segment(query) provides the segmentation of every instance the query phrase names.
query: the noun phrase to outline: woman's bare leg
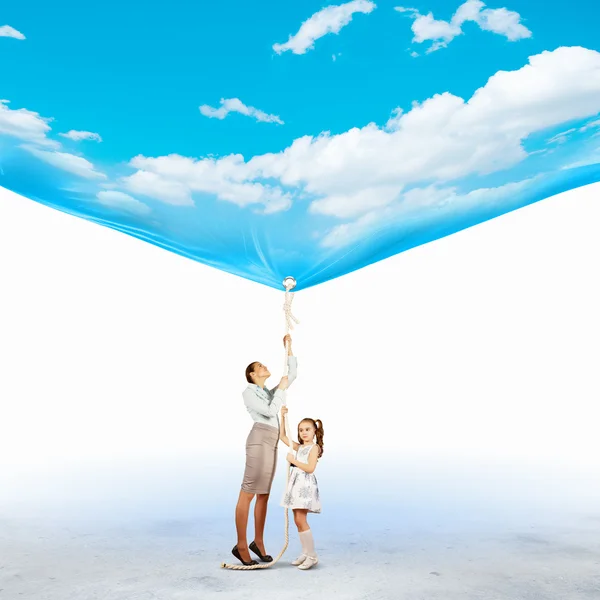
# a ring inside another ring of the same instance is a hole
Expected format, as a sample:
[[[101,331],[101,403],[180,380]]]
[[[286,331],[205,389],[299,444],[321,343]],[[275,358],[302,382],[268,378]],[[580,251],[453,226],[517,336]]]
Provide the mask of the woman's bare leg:
[[[239,496],[235,512],[235,518],[237,534],[237,547],[243,561],[247,562],[251,560],[248,547],[247,534],[247,529],[250,507],[254,494],[241,490]]]
[[[266,555],[266,551],[264,545],[264,532],[267,514],[268,502],[270,494],[257,494],[254,513],[255,527],[255,535],[254,540],[258,548],[263,555]]]

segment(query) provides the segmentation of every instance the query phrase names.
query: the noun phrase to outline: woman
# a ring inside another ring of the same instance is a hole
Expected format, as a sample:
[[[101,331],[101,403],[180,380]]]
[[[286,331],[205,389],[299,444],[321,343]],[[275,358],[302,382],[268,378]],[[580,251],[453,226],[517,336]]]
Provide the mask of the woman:
[[[265,389],[265,382],[271,375],[267,367],[259,362],[253,362],[246,369],[247,388],[243,392],[244,403],[254,422],[246,443],[246,463],[244,476],[235,513],[237,536],[237,543],[232,550],[232,554],[245,565],[254,565],[258,562],[251,559],[249,549],[264,562],[272,562],[272,557],[266,554],[263,538],[267,512],[267,506],[276,467],[277,455],[277,446],[279,439],[279,412],[283,404],[285,390],[297,377],[297,361],[292,352],[290,335],[286,335],[283,340],[288,349],[288,359],[289,373],[287,377],[283,377],[278,385],[271,390]],[[247,539],[247,526],[251,501],[256,497],[254,514],[255,526],[255,540],[248,546]]]

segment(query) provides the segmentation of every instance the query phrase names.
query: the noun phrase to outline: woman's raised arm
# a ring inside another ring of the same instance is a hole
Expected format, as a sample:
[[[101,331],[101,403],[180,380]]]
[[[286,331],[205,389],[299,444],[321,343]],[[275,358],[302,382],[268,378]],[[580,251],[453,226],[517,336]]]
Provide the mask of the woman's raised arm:
[[[283,339],[284,347],[289,339],[288,354],[288,366],[287,385],[288,389],[289,387],[297,377],[297,358],[293,354],[291,344],[292,342],[291,337],[288,333]],[[271,393],[273,393],[279,388],[279,384],[271,389]]]

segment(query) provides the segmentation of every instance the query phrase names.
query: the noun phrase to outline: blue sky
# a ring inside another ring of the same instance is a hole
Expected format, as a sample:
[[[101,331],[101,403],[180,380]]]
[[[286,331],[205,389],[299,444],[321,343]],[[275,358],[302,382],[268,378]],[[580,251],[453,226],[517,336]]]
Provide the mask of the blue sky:
[[[300,290],[560,191],[600,179],[600,43],[595,32],[600,9],[593,0],[578,1],[576,10],[525,0],[491,2],[426,0],[410,3],[362,0],[346,2],[172,2],[168,4],[108,1],[94,9],[71,0],[53,6],[36,0],[4,6],[0,12],[0,55],[2,59],[0,126],[0,185],[47,204],[124,231],[219,268],[277,288],[287,273],[297,277]]]

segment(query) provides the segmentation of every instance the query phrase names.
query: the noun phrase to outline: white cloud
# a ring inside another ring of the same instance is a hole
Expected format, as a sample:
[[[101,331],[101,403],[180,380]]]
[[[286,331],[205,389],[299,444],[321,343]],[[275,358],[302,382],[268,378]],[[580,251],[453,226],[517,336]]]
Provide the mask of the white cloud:
[[[592,128],[600,128],[600,119],[598,119],[590,122],[580,128],[579,131],[583,132],[588,130]]]
[[[371,124],[336,135],[324,134],[299,138],[281,152],[256,156],[247,161],[240,155],[197,160],[176,155],[153,158],[138,157],[130,163],[138,171],[124,181],[130,191],[173,203],[192,203],[192,193],[206,193],[242,206],[287,207],[293,198],[304,197],[312,201],[309,211],[343,219],[357,219],[375,209],[381,211],[394,202],[403,189],[436,184],[436,188],[444,188],[466,177],[488,174],[513,167],[529,156],[522,144],[530,135],[574,120],[594,118],[600,111],[600,53],[579,47],[563,48],[530,57],[528,64],[516,71],[496,73],[467,100],[446,92],[415,104],[406,114],[398,107],[384,126]]]
[[[86,179],[106,179],[106,175],[96,170],[93,164],[81,156],[63,152],[60,143],[47,137],[51,130],[49,123],[54,119],[41,117],[38,113],[25,109],[19,109],[13,110],[8,107],[9,100],[0,100],[0,135],[6,135],[17,138],[24,142],[20,147],[39,159],[57,168]],[[66,134],[60,134],[71,139],[96,139],[97,133],[71,131]]]
[[[128,212],[140,215],[148,214],[151,210],[150,207],[129,195],[122,192],[109,190],[111,191],[101,191],[97,193],[97,198],[100,203],[108,207],[124,210]]]
[[[421,14],[417,9],[404,7],[395,7],[396,11],[409,14],[414,20],[412,30],[414,34],[413,42],[418,43],[429,41],[433,42],[426,52],[429,53],[445,47],[456,37],[462,34],[462,25],[467,22],[474,22],[483,30],[505,36],[510,41],[515,41],[526,38],[531,37],[531,31],[521,23],[521,17],[518,13],[505,8],[493,9],[484,8],[485,4],[479,0],[468,0],[458,7],[458,8],[450,21],[436,20],[431,12],[425,15]]]
[[[505,36],[510,41],[516,41],[528,38],[532,36],[532,32],[525,26],[521,22],[521,16],[517,12],[508,10],[505,8],[498,9],[487,9],[480,11],[478,15],[471,19],[464,20],[471,20],[478,24],[481,29]],[[471,2],[476,4],[475,0]],[[483,6],[483,3],[479,3]]]
[[[166,177],[162,177],[158,174],[153,172],[141,169],[135,172],[134,174],[123,179],[123,184],[130,192],[153,198],[162,202],[176,206],[194,206],[189,187],[182,183]],[[135,160],[130,164],[135,165]],[[168,159],[171,157],[164,157]]]
[[[26,150],[39,159],[57,168],[87,179],[102,179],[107,178],[105,174],[95,170],[94,165],[83,157],[63,152],[43,150],[31,145],[25,144],[20,147]]]
[[[425,15],[421,15],[416,9],[401,7],[396,7],[395,11],[408,13],[415,19],[412,26],[412,30],[414,34],[413,42],[420,43],[430,40],[437,40],[428,51],[431,52],[448,44],[453,38],[462,33],[460,26],[453,23],[435,19],[432,13]]]
[[[91,140],[99,142],[103,142],[101,136],[97,133],[82,131],[71,130],[66,133],[60,133],[59,135],[66,138],[70,139],[74,141]]]
[[[593,165],[600,164],[600,147],[593,151],[586,157],[581,159],[574,162],[569,163],[561,167],[561,170],[567,170],[589,166]]]
[[[458,193],[455,187],[443,188],[433,185],[423,188],[413,188],[404,194],[395,202],[383,210],[372,210],[353,222],[340,224],[332,228],[322,240],[321,245],[325,247],[339,247],[358,242],[370,231],[381,229],[389,226],[398,225],[399,219],[419,218],[419,214],[425,214],[425,218],[435,218],[435,212],[431,211],[451,207],[454,212],[475,205],[489,204],[519,193],[539,180],[541,175],[521,181],[509,183],[495,188],[480,188],[465,194]],[[431,209],[426,213],[423,213],[422,208]]]
[[[356,13],[369,14],[376,8],[374,2],[367,0],[354,0],[344,4],[327,6],[303,22],[299,30],[295,35],[291,35],[286,43],[282,44],[277,43],[273,45],[273,49],[278,55],[286,51],[291,51],[295,54],[303,54],[314,48],[314,41],[330,33],[337,34],[345,26],[349,24]]]
[[[579,130],[576,128],[572,128],[556,135],[549,139],[547,143],[550,144],[554,143],[561,144],[565,143],[568,139],[570,135]]]
[[[310,206],[310,211],[316,214],[335,216],[341,218],[350,218],[362,214],[367,206],[372,209],[384,207],[394,201],[398,196],[402,189],[402,184],[397,185],[383,186],[359,189],[345,194],[333,194],[321,199],[312,202]]]
[[[163,157],[153,158],[141,156],[134,158],[130,164],[138,170],[134,174],[123,179],[123,183],[128,190],[174,205],[193,205],[192,193],[214,194],[219,200],[231,202],[241,207],[253,205],[262,205],[265,213],[279,212],[291,207],[291,195],[276,187],[248,181],[250,172],[241,155],[233,155],[219,160],[211,159],[196,160],[178,155],[171,155]]]
[[[42,117],[38,113],[23,108],[14,110],[9,107],[10,102],[7,100],[0,100],[0,135],[8,135],[17,138],[30,144],[34,144],[40,146],[53,148],[58,150],[62,147],[60,143],[47,137],[51,130],[50,124],[54,119]],[[72,130],[66,133],[59,133],[60,136],[76,141],[90,139],[88,140],[102,141],[99,134],[85,131],[78,131]]]
[[[375,212],[371,212],[364,215],[352,223],[344,223],[336,226],[321,240],[321,246],[328,248],[337,248],[348,245],[353,242],[359,241],[362,235],[373,228],[381,220],[381,215]]]
[[[20,40],[26,40],[25,36],[20,32],[12,27],[7,25],[3,25],[5,26],[0,26],[0,37],[5,37],[12,38]]]
[[[573,133],[580,133],[588,131],[588,130],[600,127],[600,119],[596,119],[587,123],[579,128],[571,128],[565,131],[559,133],[554,136],[547,141],[548,144],[556,143],[561,144],[566,142],[570,138]]]
[[[359,191],[386,186],[400,186],[427,181],[450,181],[475,174],[487,174],[514,166],[528,156],[522,143],[530,134],[571,120],[596,115],[600,107],[600,53],[576,47],[563,48],[531,57],[528,65],[516,71],[497,73],[467,101],[450,93],[439,94],[413,107],[408,113],[397,111],[383,129],[372,124],[337,135],[324,134],[315,138],[307,136],[296,140],[284,152],[252,158],[247,165],[257,176],[278,178],[284,185],[294,187],[303,186],[305,191],[321,197],[316,201],[331,207],[340,204],[339,196],[344,195],[356,200]],[[324,199],[334,196],[335,201],[325,203]],[[368,210],[370,204],[366,201],[363,209]]]
[[[45,137],[52,130],[48,123],[53,120],[41,117],[38,113],[30,111],[26,109],[9,109],[9,100],[0,100],[0,135],[8,135],[22,140],[28,142],[51,147],[59,147],[58,143]]]
[[[224,119],[230,113],[235,112],[255,119],[261,122],[284,124],[279,116],[268,114],[263,111],[250,106],[247,106],[237,98],[230,99],[221,99],[221,108],[214,108],[207,105],[203,105],[199,107],[201,114],[210,118]]]
[[[269,194],[265,195],[262,199],[262,203],[264,207],[260,212],[264,214],[272,214],[288,210],[292,205],[292,199],[290,194],[285,194],[276,188],[271,190]]]

